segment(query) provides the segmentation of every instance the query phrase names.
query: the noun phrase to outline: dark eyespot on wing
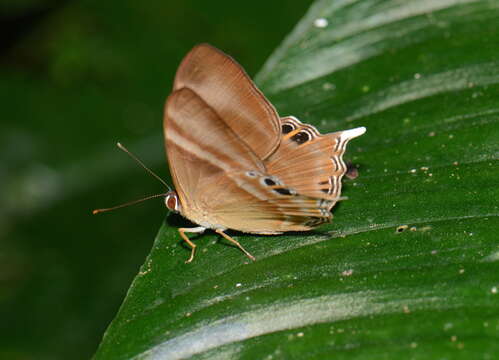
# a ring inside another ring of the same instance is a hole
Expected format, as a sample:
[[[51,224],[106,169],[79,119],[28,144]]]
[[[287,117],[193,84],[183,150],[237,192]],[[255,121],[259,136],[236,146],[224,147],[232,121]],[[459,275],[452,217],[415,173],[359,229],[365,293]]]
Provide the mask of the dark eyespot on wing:
[[[290,124],[283,124],[282,127],[282,133],[285,134],[286,134],[294,130],[294,126]]]
[[[291,137],[291,140],[299,144],[302,144],[310,140],[310,134],[307,133],[309,132],[301,131]]]
[[[294,194],[291,190],[284,188],[276,188],[272,190],[282,195],[294,195]]]
[[[265,178],[264,180],[265,184],[269,186],[273,186],[276,185],[276,182],[270,178]]]

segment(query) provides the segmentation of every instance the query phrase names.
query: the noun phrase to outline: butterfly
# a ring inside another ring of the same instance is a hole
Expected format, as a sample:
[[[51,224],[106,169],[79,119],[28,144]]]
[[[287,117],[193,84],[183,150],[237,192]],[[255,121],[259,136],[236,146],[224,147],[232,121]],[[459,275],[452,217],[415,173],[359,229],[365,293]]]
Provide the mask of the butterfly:
[[[167,98],[164,111],[164,135],[167,158],[175,189],[165,194],[165,205],[170,210],[178,213],[199,226],[178,229],[180,235],[192,250],[187,263],[192,262],[197,247],[185,233],[201,233],[210,228],[240,249],[251,259],[256,259],[234,239],[225,233],[228,228],[247,233],[270,235],[291,231],[307,231],[332,220],[331,208],[341,199],[341,180],[348,170],[342,158],[348,141],[363,134],[367,130],[363,127],[323,135],[314,126],[303,123],[293,116],[280,117],[275,109],[236,61],[221,51],[207,44],[201,44],[194,47],[181,62],[174,80],[173,91]]]

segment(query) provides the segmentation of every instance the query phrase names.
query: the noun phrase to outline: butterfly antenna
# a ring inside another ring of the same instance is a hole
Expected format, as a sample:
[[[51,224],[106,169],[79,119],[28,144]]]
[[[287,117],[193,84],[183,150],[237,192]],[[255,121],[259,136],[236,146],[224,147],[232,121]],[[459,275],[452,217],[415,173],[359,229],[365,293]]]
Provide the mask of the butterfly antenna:
[[[166,192],[165,194],[158,194],[152,195],[147,197],[132,201],[122,204],[112,207],[108,208],[96,209],[92,211],[92,214],[96,214],[113,210],[129,206],[138,203],[151,199],[159,197],[163,197],[166,196]]]
[[[119,142],[117,142],[117,147],[126,153],[133,159],[143,168],[150,174],[166,186],[166,188],[170,191],[172,190],[170,186],[161,178],[151,170],[140,160],[124,146]]]

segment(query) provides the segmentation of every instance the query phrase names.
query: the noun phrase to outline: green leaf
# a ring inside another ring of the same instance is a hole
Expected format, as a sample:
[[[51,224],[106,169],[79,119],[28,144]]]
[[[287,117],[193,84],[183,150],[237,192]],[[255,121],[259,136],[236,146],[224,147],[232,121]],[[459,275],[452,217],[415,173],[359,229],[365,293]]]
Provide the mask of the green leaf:
[[[317,1],[258,74],[257,82],[282,115],[292,114],[326,132],[366,125],[368,133],[350,143],[346,158],[359,166],[360,177],[344,181],[344,195],[350,199],[335,207],[333,223],[309,233],[268,237],[238,234],[234,235],[258,260],[252,264],[236,249],[209,233],[196,238],[198,253],[192,264],[183,264],[190,253],[178,236],[179,218],[170,215],[159,232],[152,251],[134,281],[119,312],[105,334],[94,359],[244,358],[248,359],[331,358],[491,359],[499,350],[499,243],[497,234],[499,207],[499,84],[499,1],[365,0]]]

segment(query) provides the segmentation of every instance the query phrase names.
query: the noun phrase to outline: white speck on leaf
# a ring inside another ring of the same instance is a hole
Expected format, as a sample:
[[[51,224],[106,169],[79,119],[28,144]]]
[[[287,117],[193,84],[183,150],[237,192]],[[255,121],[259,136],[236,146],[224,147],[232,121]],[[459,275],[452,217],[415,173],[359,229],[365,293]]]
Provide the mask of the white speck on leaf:
[[[325,82],[322,86],[323,90],[330,91],[328,90],[333,90],[337,87],[333,84],[328,82]]]
[[[353,269],[347,269],[349,270],[344,270],[341,274],[344,276],[351,276],[353,273]]]
[[[314,20],[314,26],[318,28],[324,28],[328,26],[328,20],[324,18],[318,18]]]

